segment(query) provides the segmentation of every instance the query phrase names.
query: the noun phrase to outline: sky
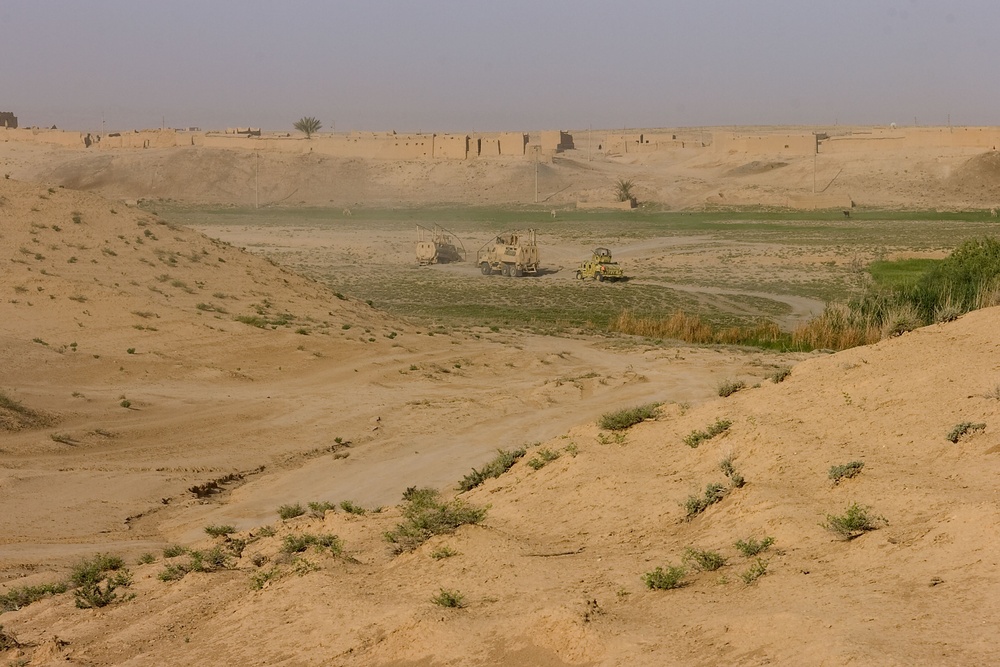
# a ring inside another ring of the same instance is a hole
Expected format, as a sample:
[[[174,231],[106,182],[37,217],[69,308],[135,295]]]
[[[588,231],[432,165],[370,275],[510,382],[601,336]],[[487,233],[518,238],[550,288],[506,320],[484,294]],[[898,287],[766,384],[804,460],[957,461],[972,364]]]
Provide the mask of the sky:
[[[196,126],[206,130],[240,126],[292,131],[292,124],[304,115],[319,118],[325,131],[472,132],[751,125],[1000,125],[1000,3],[995,0],[436,0],[25,0],[0,3],[0,111],[13,111],[21,124],[87,131]]]

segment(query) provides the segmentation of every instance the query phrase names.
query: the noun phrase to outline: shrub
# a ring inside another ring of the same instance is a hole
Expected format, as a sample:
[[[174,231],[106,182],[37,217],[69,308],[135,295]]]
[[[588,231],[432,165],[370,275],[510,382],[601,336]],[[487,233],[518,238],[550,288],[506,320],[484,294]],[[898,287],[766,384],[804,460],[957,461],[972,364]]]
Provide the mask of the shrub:
[[[759,541],[754,537],[749,537],[744,540],[738,540],[734,545],[737,550],[745,557],[753,557],[769,549],[775,541],[773,537],[768,536]]]
[[[689,447],[696,448],[704,441],[711,439],[720,434],[728,430],[732,424],[731,420],[717,419],[713,424],[708,427],[704,431],[694,430],[684,438],[684,441]]]
[[[342,542],[338,536],[331,534],[317,534],[304,533],[285,536],[282,547],[282,551],[286,553],[300,553],[306,551],[309,547],[313,547],[320,551],[328,551],[335,556],[341,555],[343,551],[343,546]]]
[[[760,558],[756,558],[754,563],[744,572],[739,575],[746,585],[749,585],[765,574],[767,571],[768,562]]]
[[[219,537],[226,536],[237,531],[233,525],[211,525],[204,528],[206,534],[212,537]]]
[[[163,548],[163,558],[171,558],[179,556],[187,553],[187,548],[176,544],[166,546]]]
[[[154,555],[148,552],[141,555],[138,560],[138,564],[149,564],[154,563],[156,559]]]
[[[689,520],[701,513],[711,505],[721,501],[725,496],[727,492],[724,485],[716,483],[711,483],[706,486],[704,494],[700,496],[696,495],[689,496],[684,504],[686,511],[686,518]]]
[[[792,372],[791,368],[785,367],[780,369],[779,369],[769,376],[768,377],[776,384],[782,382],[790,376]]]
[[[652,403],[639,406],[633,408],[620,410],[603,415],[600,419],[599,424],[600,428],[607,430],[620,431],[626,430],[632,426],[645,420],[655,418],[660,404],[656,403]]]
[[[827,515],[823,527],[835,533],[845,540],[853,539],[866,532],[876,530],[880,527],[880,524],[887,523],[886,518],[870,513],[871,508],[853,503],[846,511],[844,515]]]
[[[741,488],[746,484],[745,479],[735,468],[732,462],[732,457],[730,456],[720,461],[720,469],[730,480],[732,488]]]
[[[828,475],[835,485],[843,479],[847,479],[852,478],[860,473],[865,464],[861,461],[853,461],[846,464],[831,466]]]
[[[309,502],[308,507],[312,516],[316,518],[324,518],[326,511],[336,510],[336,504],[326,501],[322,501],[320,502]]]
[[[435,535],[453,533],[458,527],[468,524],[479,524],[485,517],[487,509],[469,505],[458,499],[447,502],[441,501],[437,491],[429,488],[419,489],[411,486],[404,494],[403,514],[406,520],[384,535],[385,539],[393,545],[393,551],[397,554],[413,550]]]
[[[81,609],[105,607],[117,599],[116,588],[129,586],[131,582],[131,574],[124,566],[124,560],[117,556],[98,554],[92,558],[83,561],[76,566],[71,575],[71,582],[75,587],[74,594],[76,606]]]
[[[720,397],[727,397],[745,388],[746,386],[745,382],[741,380],[724,380],[719,386],[717,391]]]
[[[455,556],[460,554],[446,545],[437,548],[431,552],[430,556],[435,559],[438,560]]]
[[[537,471],[543,467],[548,463],[559,458],[560,454],[556,451],[551,450],[547,448],[542,448],[538,450],[537,455],[526,463],[533,469]]]
[[[686,573],[683,567],[677,566],[668,566],[665,570],[659,567],[652,571],[644,574],[643,579],[645,584],[649,589],[656,590],[667,590],[681,588],[687,584],[683,580]]]
[[[465,606],[464,597],[460,592],[448,590],[441,588],[439,594],[430,599],[433,603],[443,607],[454,608],[461,608]]]
[[[22,646],[17,640],[15,636],[10,633],[3,630],[3,626],[0,624],[0,653],[19,648]]]
[[[360,506],[349,500],[345,500],[340,503],[340,506],[342,510],[350,514],[358,515],[362,515],[366,514],[367,510]]]
[[[976,431],[983,430],[987,427],[985,423],[962,422],[958,424],[947,434],[946,439],[953,443],[957,443],[962,437],[971,432]]]
[[[497,478],[507,471],[521,458],[527,453],[524,447],[514,450],[506,450],[498,449],[496,457],[479,470],[474,469],[459,482],[458,489],[464,492],[481,485],[486,479]]]
[[[179,580],[183,578],[187,573],[189,571],[187,566],[182,564],[168,564],[157,575],[158,579],[165,582]]]
[[[277,511],[280,518],[286,520],[300,516],[305,514],[305,510],[299,502],[294,504],[288,504],[280,506]]]
[[[695,549],[690,547],[685,550],[683,558],[684,561],[691,564],[698,569],[702,571],[715,571],[727,564],[727,560],[718,552]]]
[[[18,587],[10,589],[5,593],[0,594],[0,613],[14,611],[49,596],[64,593],[68,588],[68,584],[64,582]]]

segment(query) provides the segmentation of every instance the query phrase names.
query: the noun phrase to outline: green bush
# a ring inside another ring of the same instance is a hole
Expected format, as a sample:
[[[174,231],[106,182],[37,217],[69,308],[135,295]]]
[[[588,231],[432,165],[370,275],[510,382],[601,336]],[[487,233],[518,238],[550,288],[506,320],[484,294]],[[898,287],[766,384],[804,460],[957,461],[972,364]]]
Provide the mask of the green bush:
[[[360,506],[349,500],[345,500],[340,503],[340,506],[342,510],[350,514],[359,515],[363,515],[367,513],[367,510]]]
[[[444,607],[453,608],[461,608],[465,606],[464,597],[460,592],[448,590],[442,588],[438,595],[434,596],[431,600],[434,604]]]
[[[860,473],[865,463],[861,461],[853,461],[846,464],[831,466],[828,473],[829,478],[836,484],[842,480],[852,478]]]
[[[325,501],[320,502],[309,502],[308,505],[311,515],[316,518],[324,518],[326,511],[336,510],[336,505],[337,504]]]
[[[701,571],[715,571],[726,565],[727,561],[722,555],[717,552],[706,550],[701,550],[689,547],[684,552],[683,560]]]
[[[547,465],[546,464],[559,458],[560,454],[556,451],[551,450],[547,448],[542,448],[537,451],[537,455],[533,457],[526,464],[536,471]]]
[[[411,486],[404,494],[403,516],[406,520],[384,535],[385,539],[393,545],[393,551],[397,554],[413,550],[435,535],[453,533],[458,527],[468,524],[479,524],[485,517],[487,509],[469,505],[458,499],[448,502],[441,501],[437,491],[429,488],[419,489]]]
[[[116,600],[118,596],[116,589],[129,586],[132,580],[130,572],[124,567],[124,560],[117,556],[98,554],[92,558],[84,560],[75,567],[70,578],[75,589],[74,594],[76,606],[83,609],[104,607]]]
[[[792,372],[791,368],[785,367],[780,369],[779,369],[772,374],[768,376],[775,384],[782,382],[790,376]]]
[[[711,505],[721,501],[725,496],[727,491],[724,485],[716,483],[711,483],[706,486],[705,491],[703,495],[693,495],[688,497],[684,504],[686,511],[686,518],[690,520],[701,513]]]
[[[724,380],[719,386],[717,391],[720,397],[727,397],[745,388],[747,384],[741,380]]]
[[[759,578],[767,573],[768,562],[760,558],[756,558],[755,562],[751,564],[749,568],[744,572],[740,576],[744,583],[749,585],[756,581]]]
[[[212,537],[222,537],[230,534],[236,532],[235,526],[230,525],[209,525],[204,528],[205,533]]]
[[[675,566],[669,566],[665,569],[658,567],[652,571],[644,574],[643,579],[645,584],[649,589],[656,590],[667,590],[681,588],[687,584],[683,580],[686,573],[683,567]]]
[[[986,429],[986,423],[981,423],[963,422],[958,424],[947,434],[946,439],[956,444],[962,437],[971,432],[982,430]]]
[[[277,511],[280,518],[286,520],[304,515],[306,510],[298,503],[293,504],[280,505]]]
[[[496,457],[479,470],[474,469],[459,482],[458,487],[460,491],[467,491],[480,485],[487,479],[499,477],[508,470],[521,458],[527,453],[524,447],[509,451],[498,449]]]
[[[164,547],[163,552],[163,558],[171,558],[179,556],[187,553],[187,548],[180,545],[175,544]]]
[[[652,403],[628,409],[624,409],[609,413],[602,416],[599,421],[599,427],[606,430],[621,431],[626,430],[632,426],[645,420],[655,418],[658,412],[659,403]]]
[[[734,545],[737,550],[745,557],[753,557],[767,550],[773,545],[775,541],[773,537],[768,536],[759,541],[754,537],[749,537],[744,540],[738,540]]]
[[[732,423],[730,420],[718,419],[703,431],[695,430],[688,434],[684,439],[685,444],[692,448],[697,448],[702,442],[709,440],[726,431],[731,427]]]
[[[53,583],[29,586],[15,587],[0,595],[0,613],[15,611],[46,597],[67,592],[68,584],[64,582]]]
[[[432,551],[430,555],[433,559],[439,560],[459,555],[459,553],[446,545],[444,545]]]
[[[286,553],[301,553],[312,547],[319,551],[329,551],[332,555],[337,556],[343,554],[343,543],[337,535],[329,534],[317,534],[303,533],[301,534],[294,534],[285,536],[282,547],[282,551]]]
[[[871,508],[853,503],[846,511],[844,515],[827,515],[823,527],[835,533],[843,539],[848,540],[853,539],[868,531],[877,530],[882,523],[887,523],[886,518],[870,513]]]

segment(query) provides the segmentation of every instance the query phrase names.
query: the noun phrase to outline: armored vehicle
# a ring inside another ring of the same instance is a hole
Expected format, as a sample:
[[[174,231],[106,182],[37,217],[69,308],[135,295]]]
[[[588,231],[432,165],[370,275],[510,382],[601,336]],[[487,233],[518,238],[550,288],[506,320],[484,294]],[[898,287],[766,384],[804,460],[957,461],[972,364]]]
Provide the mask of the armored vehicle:
[[[419,265],[424,265],[463,261],[465,257],[465,248],[461,241],[453,234],[436,224],[433,230],[417,225],[418,231],[418,241],[416,245],[416,257]]]
[[[530,229],[525,232],[517,231],[499,235],[485,244],[478,252],[477,262],[483,275],[489,275],[498,272],[505,276],[520,277],[524,275],[537,273],[539,264],[539,257],[535,229]]]
[[[625,279],[623,270],[619,264],[613,260],[609,249],[602,247],[598,247],[594,251],[590,260],[583,262],[576,272],[576,278],[581,280],[586,279],[595,279],[599,281],[609,280],[614,281]]]

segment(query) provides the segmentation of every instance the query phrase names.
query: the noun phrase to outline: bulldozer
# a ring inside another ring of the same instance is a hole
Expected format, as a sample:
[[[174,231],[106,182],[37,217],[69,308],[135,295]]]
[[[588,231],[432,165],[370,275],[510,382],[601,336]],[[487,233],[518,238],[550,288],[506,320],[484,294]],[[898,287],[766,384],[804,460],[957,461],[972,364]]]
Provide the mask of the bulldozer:
[[[453,234],[439,225],[435,225],[433,230],[417,224],[418,240],[416,247],[416,257],[419,265],[423,266],[438,263],[444,263],[464,261],[466,252],[461,240]]]
[[[483,275],[490,275],[497,272],[504,276],[520,277],[526,274],[535,274],[538,270],[538,250],[535,229],[530,229],[525,232],[515,231],[499,235],[489,241],[478,251],[477,262]]]
[[[608,248],[598,247],[593,252],[591,259],[582,263],[575,273],[578,280],[593,279],[599,282],[625,280],[624,271],[619,264],[612,259],[612,254]]]

